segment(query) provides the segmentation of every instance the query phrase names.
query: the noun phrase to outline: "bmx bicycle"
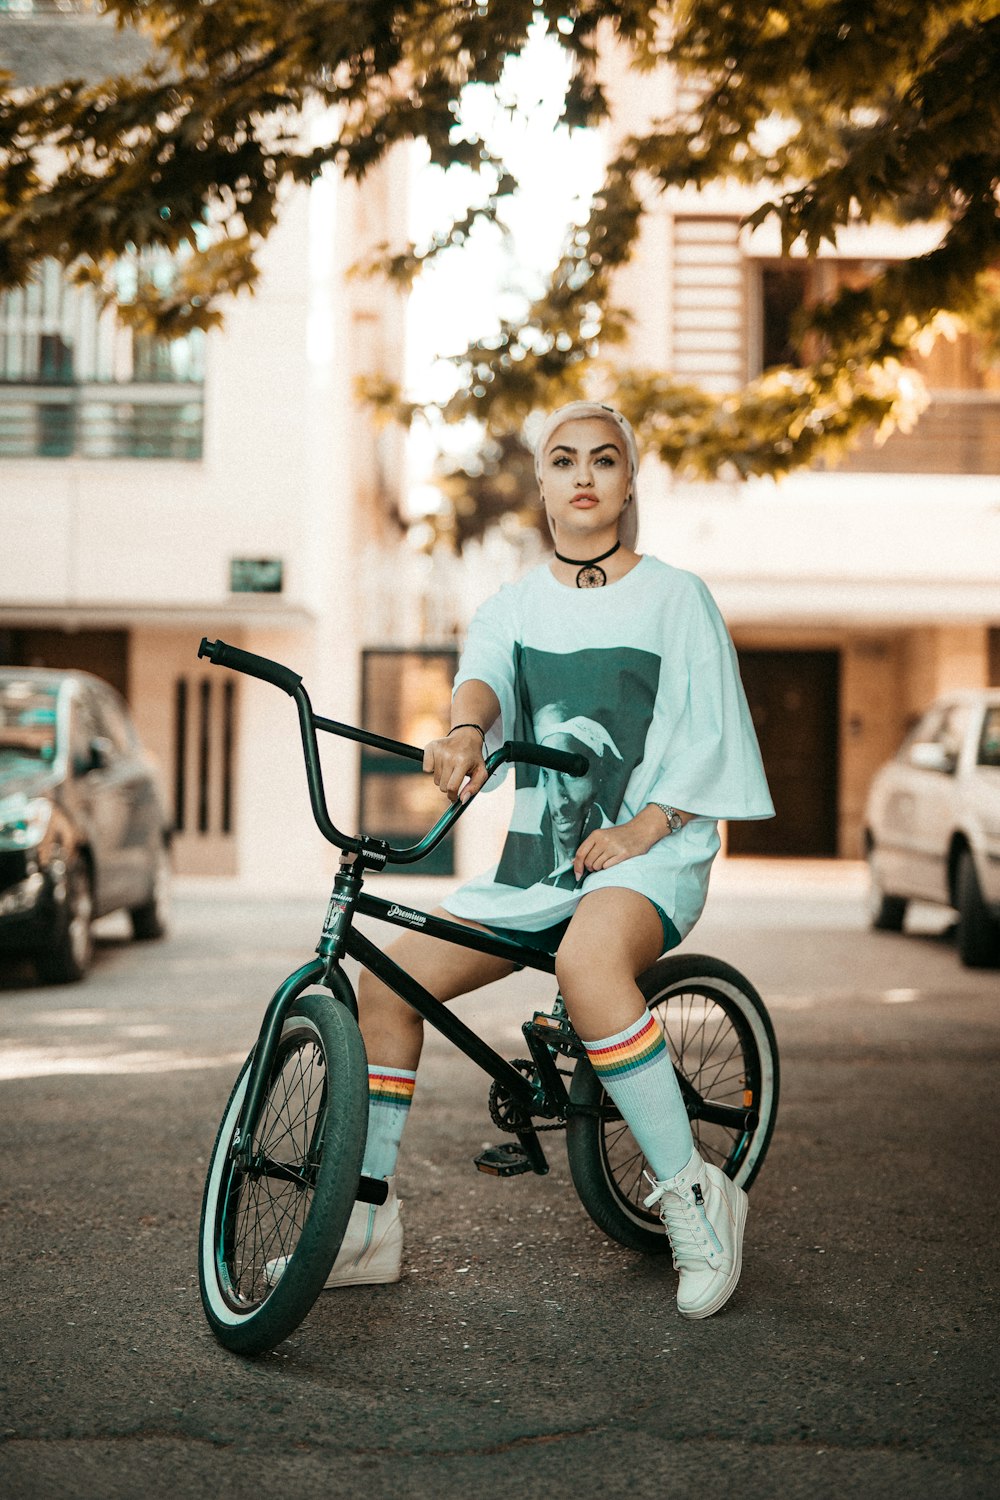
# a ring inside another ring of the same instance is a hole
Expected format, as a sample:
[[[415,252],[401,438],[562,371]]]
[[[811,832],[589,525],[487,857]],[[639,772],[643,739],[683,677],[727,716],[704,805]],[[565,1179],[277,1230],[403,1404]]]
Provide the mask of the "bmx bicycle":
[[[298,673],[279,663],[226,644],[202,640],[199,657],[279,686],[294,699],[298,712],[312,811],[321,833],[342,852],[315,955],[280,984],[265,1012],[258,1038],[233,1087],[212,1149],[203,1198],[199,1240],[199,1278],[203,1307],[214,1334],[226,1348],[248,1356],[268,1351],[290,1335],[308,1314],[333,1266],[354,1202],[385,1202],[387,1183],[361,1174],[368,1115],[367,1061],[344,959],[354,959],[384,982],[492,1079],[488,1105],[493,1121],[512,1139],[483,1151],[474,1161],[479,1170],[497,1176],[549,1171],[540,1133],[564,1129],[571,1177],[584,1208],[605,1234],[630,1250],[669,1254],[670,1244],[657,1214],[646,1209],[645,1158],[586,1057],[560,996],[522,1025],[528,1057],[507,1061],[360,931],[354,920],[360,915],[513,961],[518,968],[554,975],[554,957],[511,940],[388,901],[363,890],[366,872],[418,863],[443,840],[475,799],[451,804],[418,844],[400,849],[364,834],[345,835],[332,824],[326,802],[316,733],[322,731],[418,762],[421,749],[316,715]],[[638,979],[647,1003],[664,1029],[699,1151],[747,1189],[761,1168],[775,1125],[780,1070],[773,1027],[759,994],[735,968],[717,959],[685,953],[662,957]],[[517,762],[579,776],[588,770],[585,756],[512,740],[486,758],[488,778],[504,763]]]

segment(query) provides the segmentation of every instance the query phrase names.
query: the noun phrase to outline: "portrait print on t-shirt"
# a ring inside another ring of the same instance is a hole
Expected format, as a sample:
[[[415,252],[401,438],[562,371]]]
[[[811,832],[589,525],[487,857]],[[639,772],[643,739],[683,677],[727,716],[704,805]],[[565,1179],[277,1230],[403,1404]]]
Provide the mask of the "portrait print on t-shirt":
[[[517,799],[515,813],[495,875],[496,883],[525,888],[540,883],[572,889],[577,883],[572,864],[576,849],[593,830],[617,823],[628,781],[644,755],[646,737],[654,709],[661,663],[657,654],[633,648],[594,648],[568,653],[554,653],[515,645],[516,706],[513,738],[585,755],[590,773],[581,777],[520,764],[516,768]]]

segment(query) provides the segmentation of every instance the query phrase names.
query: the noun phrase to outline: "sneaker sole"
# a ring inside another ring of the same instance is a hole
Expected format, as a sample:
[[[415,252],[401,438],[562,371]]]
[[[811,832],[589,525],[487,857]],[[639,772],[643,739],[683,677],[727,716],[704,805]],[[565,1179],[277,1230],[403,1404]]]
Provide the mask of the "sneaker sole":
[[[335,1290],[345,1286],[366,1285],[381,1285],[398,1283],[402,1276],[401,1268],[387,1274],[367,1272],[359,1268],[356,1272],[340,1275],[335,1279],[328,1280],[325,1284],[323,1290]]]
[[[711,1301],[703,1307],[691,1310],[678,1309],[681,1315],[690,1320],[699,1320],[709,1317],[721,1309],[731,1297],[735,1291],[741,1275],[743,1238],[748,1212],[748,1199],[746,1193],[741,1191],[737,1199],[736,1228],[736,1253],[733,1269],[726,1283]]]

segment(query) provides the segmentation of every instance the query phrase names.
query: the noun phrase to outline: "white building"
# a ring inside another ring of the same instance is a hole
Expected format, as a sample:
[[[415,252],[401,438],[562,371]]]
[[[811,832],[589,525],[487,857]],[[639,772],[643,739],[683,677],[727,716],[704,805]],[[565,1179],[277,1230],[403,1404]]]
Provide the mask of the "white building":
[[[304,676],[318,712],[349,721],[357,711],[360,665],[357,614],[366,584],[357,563],[381,516],[395,508],[403,480],[401,435],[378,430],[353,397],[358,374],[400,375],[404,310],[398,298],[378,281],[346,277],[347,269],[376,243],[404,235],[408,186],[405,160],[395,159],[354,187],[331,176],[290,195],[264,253],[259,290],[229,305],[224,330],[166,348],[135,338],[49,266],[35,285],[0,299],[0,661],[92,669],[124,691],[146,744],[157,758],[176,825],[175,864],[182,873],[229,875],[270,890],[309,887],[332,863],[310,819],[294,710],[282,692],[196,659],[203,634],[285,661]],[[89,15],[0,17],[0,55],[25,83],[108,67],[108,27]],[[340,826],[357,827],[357,753],[346,746],[330,770],[329,803]]]
[[[436,732],[446,708],[457,639],[472,610],[518,563],[498,537],[460,565],[444,554],[431,561],[397,547],[383,519],[397,506],[404,482],[401,437],[376,425],[351,397],[354,375],[401,371],[403,308],[381,283],[344,277],[367,246],[406,231],[406,163],[396,158],[357,189],[331,178],[290,197],[266,251],[259,293],[230,305],[224,331],[164,353],[141,345],[65,290],[58,275],[0,302],[0,660],[91,668],[124,689],[145,740],[158,758],[177,828],[174,859],[180,872],[231,877],[260,890],[314,889],[334,863],[311,823],[293,708],[281,691],[196,660],[202,634],[284,661],[303,674],[317,711],[420,744]],[[838,468],[734,486],[680,484],[653,463],[644,468],[642,547],[707,579],[734,633],[780,816],[771,823],[733,825],[729,852],[857,856],[864,794],[876,765],[895,748],[910,717],[940,690],[1000,681],[1000,390],[965,343],[937,349],[926,372],[935,398],[915,433],[857,455]],[[721,389],[735,388],[771,360],[810,277],[828,279],[911,248],[899,232],[853,231],[819,264],[783,261],[765,231],[748,238],[739,221],[752,204],[726,188],[656,201],[619,292],[637,312],[630,358]],[[409,840],[432,822],[442,803],[426,779],[340,743],[325,752],[330,807],[340,826]],[[0,18],[0,53],[65,75],[68,26],[73,58],[85,57],[90,19]],[[668,102],[669,77],[618,77],[617,130],[638,130]],[[460,825],[458,872],[482,868],[503,824],[503,794]]]
[[[895,434],[881,449],[869,442],[836,467],[800,472],[784,480],[712,485],[677,482],[655,464],[643,474],[643,547],[702,575],[713,590],[734,636],[778,811],[772,822],[733,825],[729,852],[858,856],[865,793],[875,768],[895,749],[915,714],[942,690],[1000,684],[1000,374],[981,365],[969,336],[950,344],[940,340],[921,366],[932,400],[912,435]],[[676,192],[652,200],[637,254],[621,276],[618,295],[635,314],[628,359],[719,391],[732,390],[784,357],[790,316],[801,304],[886,261],[930,248],[936,237],[932,229],[850,228],[817,262],[782,257],[776,227],[747,233],[740,222],[760,201],[740,188],[720,185],[702,193]],[[627,73],[620,54],[611,69],[616,131],[641,132],[676,101],[671,75]]]

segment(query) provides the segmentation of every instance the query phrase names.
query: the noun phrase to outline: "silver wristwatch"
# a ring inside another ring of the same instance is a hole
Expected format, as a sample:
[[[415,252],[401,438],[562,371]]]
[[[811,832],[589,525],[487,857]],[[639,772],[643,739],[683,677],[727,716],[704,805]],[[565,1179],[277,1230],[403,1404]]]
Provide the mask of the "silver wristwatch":
[[[666,836],[680,831],[683,827],[683,820],[678,812],[672,806],[657,802],[650,804],[655,806],[661,810],[667,819],[668,828]]]

